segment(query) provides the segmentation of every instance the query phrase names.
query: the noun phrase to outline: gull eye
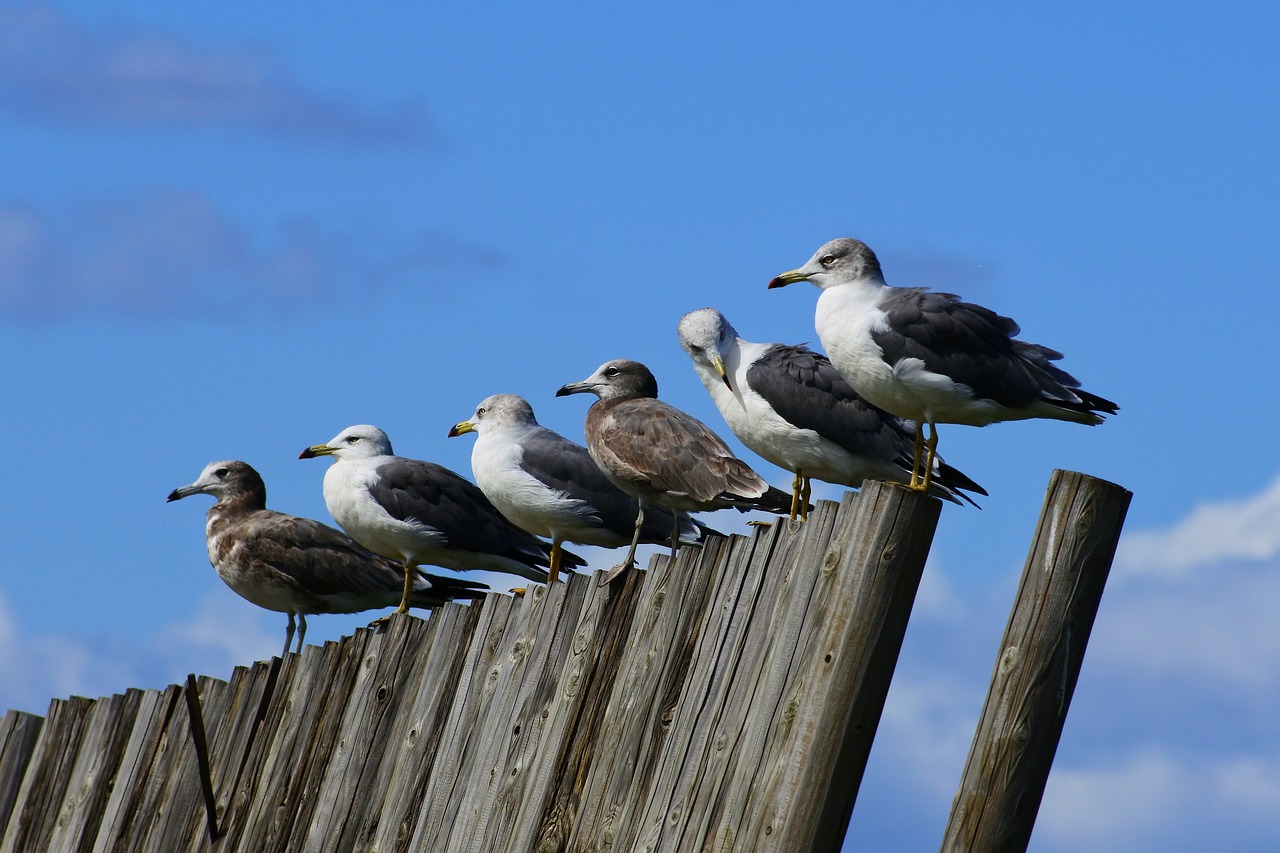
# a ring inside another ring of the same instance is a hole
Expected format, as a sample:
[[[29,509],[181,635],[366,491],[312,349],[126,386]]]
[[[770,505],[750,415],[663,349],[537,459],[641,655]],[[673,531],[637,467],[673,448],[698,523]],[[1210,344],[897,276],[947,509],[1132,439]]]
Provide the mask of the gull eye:
[[[353,444],[359,441],[361,437],[353,435],[354,436],[350,436],[346,439],[348,444]]]
[[[610,376],[616,376],[619,372],[618,368],[611,366],[605,370],[605,375]]]
[[[836,257],[832,254],[828,254],[819,259],[819,263],[825,267],[830,267],[835,263]]]
[[[221,478],[225,478],[229,472],[228,468],[224,467],[220,467],[214,472],[215,476]]]
[[[485,407],[479,407],[476,411],[476,416],[483,416],[487,411]]]

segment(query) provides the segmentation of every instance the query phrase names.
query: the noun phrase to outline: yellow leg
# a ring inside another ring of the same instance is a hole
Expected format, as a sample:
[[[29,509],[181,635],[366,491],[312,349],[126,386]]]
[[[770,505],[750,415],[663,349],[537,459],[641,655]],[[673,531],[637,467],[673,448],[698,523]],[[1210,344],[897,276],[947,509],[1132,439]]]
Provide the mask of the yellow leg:
[[[404,568],[404,582],[401,602],[394,612],[378,618],[369,623],[369,627],[379,626],[388,623],[394,613],[404,614],[408,613],[412,592],[415,567],[412,563],[405,563]]]
[[[909,489],[916,490],[920,490],[919,484],[920,480],[919,475],[922,457],[924,454],[924,444],[923,431],[925,426],[925,422],[917,422],[916,427],[914,447],[913,464],[910,480],[907,485]]]
[[[812,490],[810,477],[804,477],[800,496],[801,518],[802,521],[807,521],[809,508],[811,501],[811,496]]]
[[[562,563],[562,550],[560,540],[553,540],[550,553],[550,561],[547,584],[549,586],[553,584],[557,581]]]
[[[794,521],[800,512],[800,508],[802,505],[801,493],[803,489],[804,479],[799,469],[796,469],[793,481],[793,491],[789,519]]]
[[[927,457],[925,461],[922,484],[920,488],[921,491],[927,491],[931,482],[932,473],[936,457],[936,449],[938,441],[938,437],[935,424],[929,422],[930,434],[925,443],[927,451]]]

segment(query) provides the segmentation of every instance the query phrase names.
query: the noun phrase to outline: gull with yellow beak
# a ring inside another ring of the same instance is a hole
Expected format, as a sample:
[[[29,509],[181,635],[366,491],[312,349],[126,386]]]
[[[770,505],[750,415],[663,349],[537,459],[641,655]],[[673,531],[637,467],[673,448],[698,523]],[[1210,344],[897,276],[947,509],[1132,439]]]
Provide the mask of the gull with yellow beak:
[[[549,582],[555,582],[560,566],[563,541],[614,549],[630,542],[639,508],[637,500],[614,485],[592,459],[587,449],[540,425],[526,399],[512,394],[495,394],[480,402],[470,420],[458,423],[449,432],[450,438],[472,432],[478,435],[471,455],[472,472],[478,486],[507,519],[529,532],[552,540]],[[656,545],[674,539],[696,543],[710,530],[683,513],[652,506],[645,516],[639,541]]]
[[[793,519],[811,499],[811,478],[855,488],[867,479],[906,483],[910,480],[915,424],[868,404],[848,384],[825,357],[803,346],[744,341],[720,310],[705,308],[686,314],[678,323],[679,341],[732,432],[754,453],[794,474],[791,515]],[[954,502],[974,502],[959,490],[987,493],[958,470],[937,459],[929,493]]]
[[[1044,418],[1096,425],[1119,410],[1116,403],[1081,389],[1079,381],[1054,364],[1063,354],[1049,348],[1015,339],[1020,327],[1011,319],[949,293],[888,286],[875,253],[862,241],[843,237],[823,244],[804,266],[775,276],[767,286],[772,289],[807,280],[821,289],[814,321],[820,339],[834,366],[860,396],[880,408],[917,423],[911,488],[925,491],[930,485],[937,443],[936,423],[952,423],[982,426],[1009,420]]]
[[[540,582],[546,582],[550,546],[509,522],[472,482],[435,463],[395,456],[386,433],[373,425],[349,426],[328,443],[303,449],[300,458],[330,456],[335,460],[324,476],[324,498],[331,515],[352,538],[373,552],[397,561],[404,568],[405,590],[397,612],[407,612],[414,566],[429,564],[456,570],[482,570],[515,574]],[[580,556],[566,553],[564,560],[569,567],[584,565]]]

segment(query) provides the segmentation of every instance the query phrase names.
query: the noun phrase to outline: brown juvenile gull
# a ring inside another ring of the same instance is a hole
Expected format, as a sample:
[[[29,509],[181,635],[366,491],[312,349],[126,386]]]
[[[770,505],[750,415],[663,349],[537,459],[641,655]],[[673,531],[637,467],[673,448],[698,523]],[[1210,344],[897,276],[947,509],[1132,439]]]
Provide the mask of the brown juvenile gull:
[[[409,605],[409,584],[414,566],[430,564],[456,570],[482,570],[511,573],[542,583],[548,578],[543,568],[549,565],[549,545],[507,521],[476,486],[448,469],[434,463],[395,456],[386,433],[370,424],[348,427],[326,444],[311,446],[301,452],[300,459],[331,455],[335,461],[325,474],[323,491],[327,507],[338,524],[361,545],[380,555],[400,562],[405,573],[405,593],[397,612],[405,612]],[[585,564],[582,558],[567,552],[563,562],[571,568]]]
[[[836,369],[862,397],[886,411],[917,422],[911,488],[928,489],[937,445],[936,423],[954,423],[981,426],[1008,420],[1046,418],[1096,425],[1119,410],[1115,403],[1081,389],[1075,378],[1052,363],[1063,355],[1046,347],[1014,339],[1020,328],[1014,321],[980,305],[963,302],[954,294],[887,286],[877,256],[861,241],[844,237],[824,244],[804,266],[772,278],[769,289],[807,280],[822,289],[814,318],[818,335]]]
[[[166,500],[174,501],[196,494],[209,494],[218,500],[207,512],[206,536],[209,559],[223,581],[240,596],[262,608],[288,614],[286,639],[282,654],[287,654],[297,626],[297,652],[301,650],[307,628],[306,615],[326,613],[352,613],[395,605],[402,596],[402,571],[398,564],[369,552],[343,533],[320,522],[266,509],[266,486],[257,471],[243,461],[211,462],[194,483],[174,489]],[[432,609],[451,599],[474,599],[484,594],[485,585],[417,572],[412,580],[411,606]]]
[[[888,413],[862,399],[837,372],[828,359],[804,346],[752,342],[742,339],[720,311],[706,307],[685,315],[678,323],[678,336],[696,371],[731,430],[750,450],[794,474],[791,518],[810,497],[812,478],[857,488],[866,479],[907,483],[911,473],[915,423]],[[930,493],[957,503],[972,500],[960,489],[987,494],[979,485],[938,458],[931,478]]]
[[[477,484],[504,516],[521,528],[552,540],[550,579],[554,583],[559,567],[562,541],[611,548],[629,544],[639,508],[637,499],[623,492],[609,480],[584,447],[539,424],[529,403],[517,395],[495,394],[480,402],[470,420],[457,423],[449,432],[450,438],[470,432],[478,434],[471,456],[472,470]],[[647,543],[666,543],[675,535],[681,541],[699,541],[709,530],[685,514],[654,505],[646,513],[639,541]]]
[[[745,511],[757,509],[784,514],[790,510],[790,495],[770,485],[744,462],[734,457],[727,445],[701,421],[657,399],[657,382],[647,367],[635,361],[615,360],[604,363],[587,379],[560,387],[556,396],[590,392],[601,398],[589,408],[584,424],[589,454],[616,486],[638,499],[639,507],[630,548],[624,561],[604,576],[605,584],[633,565],[647,505],[654,504],[681,511],[709,511],[732,507]]]

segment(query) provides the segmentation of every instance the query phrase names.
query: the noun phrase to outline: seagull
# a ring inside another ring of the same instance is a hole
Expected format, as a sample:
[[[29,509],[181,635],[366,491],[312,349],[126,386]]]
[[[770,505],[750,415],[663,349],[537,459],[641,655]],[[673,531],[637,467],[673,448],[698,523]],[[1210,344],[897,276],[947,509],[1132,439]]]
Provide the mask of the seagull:
[[[209,463],[194,483],[174,489],[166,499],[171,502],[196,494],[208,494],[218,499],[207,513],[206,535],[209,560],[225,583],[241,597],[265,609],[288,614],[287,633],[282,655],[287,654],[297,628],[297,649],[300,653],[307,628],[306,614],[351,613],[390,606],[400,601],[403,583],[400,565],[370,552],[342,533],[323,523],[266,509],[266,489],[260,474],[246,462],[230,460]],[[434,608],[453,598],[479,598],[487,588],[482,584],[417,572],[412,579],[410,605],[421,608]]]
[[[629,551],[622,563],[612,569],[602,581],[606,584],[635,564],[635,550],[641,535],[647,505],[654,504],[678,511],[709,511],[732,507],[744,511],[759,509],[780,513],[788,513],[791,501],[786,493],[771,486],[744,462],[734,457],[726,444],[699,420],[657,399],[657,382],[646,366],[632,360],[605,361],[588,379],[560,387],[556,396],[590,392],[601,398],[587,410],[585,432],[589,454],[614,484],[638,500],[639,507]]]
[[[825,243],[804,266],[772,278],[769,289],[807,280],[822,289],[814,321],[820,339],[836,369],[864,399],[891,413],[917,422],[911,488],[923,491],[929,487],[937,442],[937,422],[984,426],[998,421],[1044,418],[1096,425],[1119,410],[1116,403],[1080,389],[1078,380],[1052,363],[1063,356],[1057,351],[1013,338],[1020,330],[1014,321],[980,305],[964,302],[954,294],[886,285],[876,254],[861,241],[845,237]]]
[[[409,580],[415,565],[430,564],[456,570],[483,570],[516,574],[535,581],[546,581],[547,575],[541,567],[549,565],[548,545],[508,522],[476,486],[448,469],[434,463],[394,456],[388,435],[375,426],[359,425],[347,428],[327,443],[309,447],[301,452],[300,459],[331,455],[335,460],[324,476],[323,494],[331,515],[349,535],[373,552],[402,564],[406,589],[397,612],[405,612],[409,604]],[[584,565],[580,557],[567,553],[564,561],[571,567]]]
[[[804,346],[750,342],[742,339],[722,313],[712,307],[687,313],[678,323],[679,341],[692,360],[696,371],[733,433],[756,454],[794,474],[791,518],[810,500],[812,477],[855,488],[867,479],[907,483],[911,473],[915,424],[881,410],[860,398],[824,356]],[[962,473],[939,460],[932,475],[930,493],[954,502],[973,501],[959,489],[986,494],[984,490]]]
[[[629,544],[639,510],[638,501],[615,486],[592,459],[587,449],[538,424],[530,403],[517,395],[497,394],[482,400],[469,420],[458,423],[447,433],[451,438],[473,432],[478,435],[472,451],[472,472],[479,487],[508,520],[530,533],[552,539],[550,583],[558,576],[562,541],[611,548]],[[684,514],[656,506],[646,513],[639,541],[661,544],[674,538],[697,542],[709,530]]]

